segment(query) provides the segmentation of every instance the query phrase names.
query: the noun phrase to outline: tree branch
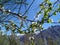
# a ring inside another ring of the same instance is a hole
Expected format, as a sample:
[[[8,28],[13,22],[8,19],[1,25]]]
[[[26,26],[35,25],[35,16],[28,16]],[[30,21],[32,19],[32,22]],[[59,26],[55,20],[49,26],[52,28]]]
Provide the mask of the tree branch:
[[[35,1],[36,0],[33,0],[29,7],[28,8],[22,16],[24,16],[28,11],[32,5]]]
[[[25,21],[35,22],[35,21],[27,19],[23,19],[25,18],[19,14],[18,14],[11,12],[8,11],[8,13],[12,14],[18,17],[20,20]],[[3,10],[4,9],[0,9],[2,12]]]

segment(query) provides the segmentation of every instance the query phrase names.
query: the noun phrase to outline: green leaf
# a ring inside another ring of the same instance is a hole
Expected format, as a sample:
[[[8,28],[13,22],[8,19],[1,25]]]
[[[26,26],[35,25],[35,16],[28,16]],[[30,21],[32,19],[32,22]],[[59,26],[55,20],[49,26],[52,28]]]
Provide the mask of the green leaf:
[[[44,15],[44,19],[48,18],[48,14],[46,12]]]
[[[40,8],[43,9],[44,9],[44,5],[42,4],[40,4]]]
[[[15,31],[15,27],[14,27],[10,30]]]
[[[43,6],[43,4],[38,5],[41,6]]]
[[[48,0],[45,0],[46,3]]]
[[[48,9],[44,9],[44,12],[47,13],[48,13]]]
[[[42,13],[40,10],[37,14],[38,15]]]
[[[9,25],[5,24],[6,31],[7,30],[11,29],[10,28]]]
[[[49,7],[53,6],[52,5],[51,1],[49,4],[48,2]]]
[[[20,30],[22,29],[18,29],[18,32],[21,34],[25,33],[22,31]]]
[[[56,12],[52,13],[55,15],[53,16],[56,16]]]
[[[13,23],[12,26],[16,27],[16,24]]]
[[[31,39],[32,41],[31,45],[35,45],[34,41],[32,40],[34,39]]]
[[[48,19],[47,22],[50,23],[53,21],[50,19]]]
[[[9,14],[9,10],[3,10],[3,14]]]
[[[39,29],[42,29],[42,25],[38,26],[41,28]]]
[[[41,24],[44,24],[44,17],[41,22]]]
[[[32,24],[31,23],[30,28],[33,28],[34,26],[34,24]]]
[[[52,10],[52,6],[51,8],[50,6],[48,10],[51,11]]]
[[[25,19],[28,17],[26,16],[22,17]]]
[[[34,30],[30,31],[33,33],[34,33]]]
[[[49,1],[51,0],[48,0],[47,3],[48,4],[52,3]]]

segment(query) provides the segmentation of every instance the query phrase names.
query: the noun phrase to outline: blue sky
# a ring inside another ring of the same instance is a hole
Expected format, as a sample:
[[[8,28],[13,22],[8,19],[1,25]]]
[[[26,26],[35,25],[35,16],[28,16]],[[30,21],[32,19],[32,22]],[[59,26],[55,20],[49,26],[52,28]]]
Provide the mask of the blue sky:
[[[43,2],[43,0],[35,0],[35,1],[29,10],[29,11],[25,14],[29,17],[27,18],[33,20],[35,15],[36,15],[37,11],[38,13],[40,9],[39,4]],[[7,5],[7,8],[5,4],[5,9],[9,9],[13,12],[19,13],[18,12],[19,5],[15,6],[17,5]],[[27,0],[27,2],[28,4],[26,8],[24,7],[24,3],[21,8],[20,12],[22,15],[29,6],[33,0]],[[55,16],[50,17],[56,22],[56,21],[60,20],[60,13],[56,13],[58,14]],[[44,22],[43,28],[47,28],[51,26],[51,25],[55,26],[53,25],[60,25],[60,24],[55,24],[47,23],[49,24],[45,23]],[[51,0],[52,4],[53,3],[57,0]],[[12,10],[14,6],[15,7],[17,8],[13,10]],[[18,20],[14,18],[13,20],[16,20],[18,22]],[[14,4],[11,2],[12,3],[9,2],[7,3]],[[5,30],[4,28],[3,30]],[[18,24],[18,25],[19,25],[20,24]],[[8,33],[9,35],[9,32]]]
[[[33,19],[33,18],[40,9],[39,4],[43,2],[43,0],[35,0],[34,4],[32,5],[28,13],[27,12],[28,18]],[[56,22],[59,20],[60,20],[60,13],[56,13],[58,14],[55,16],[49,17],[52,19]],[[56,25],[60,25],[60,24],[54,24],[50,23],[46,23],[42,26],[45,28],[51,27],[49,26],[54,25],[52,26]],[[53,3],[57,0],[49,0]],[[29,2],[30,2],[30,1],[29,0]],[[55,8],[56,8],[56,7],[55,6]]]

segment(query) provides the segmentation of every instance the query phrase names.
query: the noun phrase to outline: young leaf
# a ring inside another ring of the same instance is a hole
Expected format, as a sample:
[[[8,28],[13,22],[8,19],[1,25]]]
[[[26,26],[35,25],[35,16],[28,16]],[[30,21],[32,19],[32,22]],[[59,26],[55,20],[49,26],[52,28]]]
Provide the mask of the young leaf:
[[[25,19],[28,17],[26,16],[22,17]]]
[[[52,13],[55,15],[53,16],[56,16],[56,12]]]
[[[22,34],[25,32],[21,31],[21,29],[18,29],[18,32]]]
[[[46,12],[44,15],[44,19],[48,18],[48,14]]]
[[[42,25],[38,26],[41,28],[39,29],[42,29]]]
[[[50,19],[48,19],[47,22],[50,23],[53,21]]]

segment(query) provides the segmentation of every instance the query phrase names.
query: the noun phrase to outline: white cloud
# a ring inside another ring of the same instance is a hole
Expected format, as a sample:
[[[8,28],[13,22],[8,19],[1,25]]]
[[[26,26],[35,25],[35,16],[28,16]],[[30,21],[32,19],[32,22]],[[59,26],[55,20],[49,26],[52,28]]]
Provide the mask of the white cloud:
[[[22,34],[18,33],[15,35],[20,36],[22,36],[26,34]]]

